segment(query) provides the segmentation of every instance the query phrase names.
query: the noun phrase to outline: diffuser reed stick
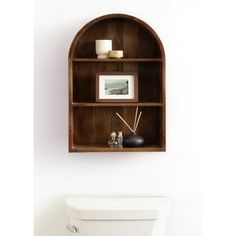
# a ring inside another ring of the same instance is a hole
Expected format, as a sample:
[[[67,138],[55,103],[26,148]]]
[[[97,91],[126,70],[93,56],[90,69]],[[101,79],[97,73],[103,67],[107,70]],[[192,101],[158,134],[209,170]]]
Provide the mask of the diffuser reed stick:
[[[139,123],[140,118],[142,114],[142,110],[139,114],[136,124],[134,130],[134,132],[135,134]]]
[[[136,107],[135,120],[134,118],[133,130],[126,121],[121,117],[119,113],[116,112],[116,114],[123,122],[130,130],[131,132],[135,134],[136,131],[140,120],[141,114],[142,116],[142,111],[141,111],[138,116],[138,107]]]
[[[116,113],[116,114],[125,124],[131,131],[133,134],[134,132],[132,129],[127,123],[119,114],[120,113]]]
[[[133,130],[135,130],[136,123],[137,119],[138,109],[138,107],[136,107],[135,117],[133,126]]]

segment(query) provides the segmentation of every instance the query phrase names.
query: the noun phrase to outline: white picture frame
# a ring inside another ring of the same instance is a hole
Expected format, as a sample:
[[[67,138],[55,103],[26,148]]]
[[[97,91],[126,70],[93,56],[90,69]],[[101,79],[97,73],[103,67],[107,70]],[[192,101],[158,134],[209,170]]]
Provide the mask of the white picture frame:
[[[137,102],[138,100],[138,82],[137,73],[135,72],[101,72],[96,74],[96,102]]]

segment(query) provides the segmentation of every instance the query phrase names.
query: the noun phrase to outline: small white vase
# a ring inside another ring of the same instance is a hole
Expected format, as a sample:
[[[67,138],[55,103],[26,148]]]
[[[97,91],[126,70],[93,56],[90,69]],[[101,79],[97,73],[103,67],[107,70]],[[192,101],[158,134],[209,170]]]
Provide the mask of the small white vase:
[[[100,40],[96,40],[96,50],[97,58],[100,59],[108,58],[109,51],[113,50],[112,49],[112,40],[104,39]]]

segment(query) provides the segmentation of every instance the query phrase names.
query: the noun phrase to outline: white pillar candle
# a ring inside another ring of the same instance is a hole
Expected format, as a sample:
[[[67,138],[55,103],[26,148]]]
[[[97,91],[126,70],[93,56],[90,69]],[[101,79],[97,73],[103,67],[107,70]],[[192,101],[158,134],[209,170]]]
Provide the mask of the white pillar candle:
[[[96,40],[96,50],[97,58],[101,59],[108,58],[108,54],[111,49],[112,51],[112,40],[104,39],[100,40]]]

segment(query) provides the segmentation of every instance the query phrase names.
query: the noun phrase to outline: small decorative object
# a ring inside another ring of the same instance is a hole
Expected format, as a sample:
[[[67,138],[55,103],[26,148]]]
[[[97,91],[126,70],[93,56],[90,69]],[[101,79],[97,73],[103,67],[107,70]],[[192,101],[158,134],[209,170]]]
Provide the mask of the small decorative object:
[[[108,58],[109,51],[113,50],[112,49],[112,40],[106,39],[99,39],[101,40],[96,40],[95,47],[96,45],[96,50],[97,58],[99,59],[103,59]]]
[[[138,77],[136,72],[100,72],[96,74],[96,102],[137,102],[138,100],[138,81],[137,77]]]
[[[143,137],[140,136],[134,133],[131,133],[131,134],[125,137],[124,142],[123,142],[125,147],[140,147],[144,145],[144,141]]]
[[[111,138],[108,142],[109,146],[112,147],[118,147],[118,141],[116,140],[116,136],[117,136],[116,132],[113,132],[110,134]]]
[[[123,58],[123,50],[112,50],[110,51],[109,52],[109,58],[117,58],[115,59]]]
[[[121,148],[123,147],[123,138],[122,131],[118,131],[117,139],[118,143],[118,147]]]
[[[138,116],[138,107],[136,107],[135,117],[134,119],[133,130],[130,126],[119,114],[120,113],[116,113],[116,114],[124,123],[130,130],[132,133],[125,137],[124,138],[123,143],[124,147],[140,147],[144,145],[144,141],[143,137],[140,136],[136,134],[136,131],[140,120],[141,114],[142,116],[142,111],[141,111]]]

